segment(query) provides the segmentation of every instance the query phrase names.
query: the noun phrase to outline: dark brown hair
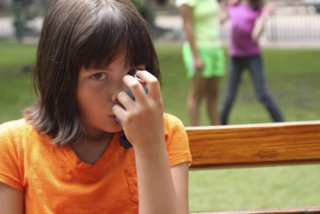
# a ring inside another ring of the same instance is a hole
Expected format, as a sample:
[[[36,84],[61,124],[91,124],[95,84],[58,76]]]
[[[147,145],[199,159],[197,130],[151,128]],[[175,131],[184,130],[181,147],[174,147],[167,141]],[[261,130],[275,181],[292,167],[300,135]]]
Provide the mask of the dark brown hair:
[[[143,64],[149,72],[159,78],[160,74],[157,57],[148,28],[147,24],[137,11],[130,0],[54,0],[49,8],[48,13],[44,21],[42,30],[38,46],[36,64],[34,74],[34,84],[36,92],[38,96],[38,103],[25,111],[25,117],[41,134],[50,135],[53,139],[53,143],[62,145],[75,141],[81,137],[83,132],[78,113],[76,97],[76,91],[78,80],[79,71],[82,66],[87,68],[105,66],[109,65],[118,55],[122,49],[126,50],[128,64],[133,66]]]
[[[263,0],[248,0],[249,5],[255,10],[258,10],[263,6],[264,2]]]

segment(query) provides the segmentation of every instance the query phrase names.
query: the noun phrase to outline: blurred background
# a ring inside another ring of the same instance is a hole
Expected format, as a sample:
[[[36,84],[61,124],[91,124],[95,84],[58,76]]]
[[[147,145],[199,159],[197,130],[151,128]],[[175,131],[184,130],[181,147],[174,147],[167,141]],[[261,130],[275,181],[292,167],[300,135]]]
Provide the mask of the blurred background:
[[[320,68],[320,0],[292,0],[274,1],[268,0],[275,4],[277,9],[272,17],[267,23],[265,31],[260,40],[263,50],[267,83],[274,98],[279,104],[287,121],[315,120],[319,119],[320,93],[318,89]],[[25,93],[31,94],[32,89],[25,90],[31,84],[23,82],[32,69],[37,42],[41,29],[42,20],[49,4],[49,0],[0,0],[0,77],[7,80],[0,86],[3,88],[0,97],[3,104],[0,108],[7,113],[0,116],[0,122],[19,116],[21,109],[33,101]],[[166,110],[180,117],[187,126],[189,122],[186,115],[185,101],[189,84],[185,74],[185,70],[181,57],[181,45],[184,40],[182,20],[177,9],[174,4],[174,0],[133,0],[141,13],[149,23],[157,47],[163,75],[163,89],[166,105]],[[230,118],[230,124],[270,122],[269,116],[255,97],[249,77],[246,73],[243,78],[238,97]],[[220,32],[224,47],[228,47],[229,29],[229,22],[221,26]],[[22,91],[4,93],[6,84],[12,85],[16,81],[18,86]],[[200,118],[204,126],[210,124],[204,111]],[[227,78],[223,78],[220,88],[221,100],[225,89],[224,85]],[[250,114],[246,113],[250,105]],[[13,77],[9,82],[8,75]],[[16,103],[13,108],[11,101]],[[227,60],[227,48],[225,48],[226,56]]]
[[[273,2],[277,7],[276,13],[269,22],[265,33],[261,42],[270,43],[287,43],[291,42],[316,43],[320,43],[320,0],[268,0],[268,2]],[[30,39],[35,39],[40,34],[42,19],[49,4],[49,0],[0,0],[0,38],[3,39],[23,41]],[[177,41],[183,38],[181,29],[182,25],[177,9],[174,6],[174,0],[133,0],[139,9],[143,16],[147,19],[151,26],[154,34],[158,39],[170,41]],[[228,25],[224,25],[221,30],[221,37],[226,43],[228,36]]]
[[[277,6],[277,10],[268,22],[261,40],[265,64],[266,77],[269,89],[280,106],[287,121],[297,121],[320,120],[320,0],[280,0],[272,2]],[[320,166],[305,165],[294,167],[273,167],[204,171],[190,171],[190,207],[192,211],[247,209],[275,207],[294,207],[319,205],[320,199]],[[35,97],[31,79],[37,44],[43,18],[49,4],[49,0],[0,0],[0,123],[10,120],[21,118],[22,109],[34,103]],[[133,0],[141,13],[148,21],[152,32],[158,53],[162,74],[162,87],[166,111],[176,115],[188,126],[189,124],[185,104],[189,82],[186,76],[181,55],[181,45],[184,40],[182,20],[177,9],[174,5],[174,0]],[[271,121],[269,117],[255,96],[249,76],[245,74],[243,78],[237,100],[230,118],[230,124],[267,123]],[[227,53],[229,26],[227,23],[221,27],[221,38]],[[210,125],[203,108],[202,117],[203,125]],[[219,86],[222,95],[224,92],[226,77]]]

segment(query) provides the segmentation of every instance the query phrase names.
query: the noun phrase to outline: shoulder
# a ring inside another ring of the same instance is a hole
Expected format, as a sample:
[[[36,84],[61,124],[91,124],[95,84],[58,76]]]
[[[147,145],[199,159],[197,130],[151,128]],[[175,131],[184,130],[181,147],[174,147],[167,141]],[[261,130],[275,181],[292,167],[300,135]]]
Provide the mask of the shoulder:
[[[12,137],[31,131],[32,129],[31,125],[26,122],[25,119],[18,119],[20,120],[16,120],[10,121],[0,124],[0,138],[7,136],[7,137],[11,136]]]
[[[28,124],[24,118],[20,118],[22,119],[14,120],[2,123],[1,125],[0,123],[0,127],[1,129],[6,128],[18,127],[22,127],[28,125]]]
[[[24,119],[7,122],[0,125],[0,152],[1,150],[0,157],[0,181],[12,187],[23,191],[23,183],[22,179],[24,171],[24,162],[23,162],[25,155],[24,142],[29,142],[28,138],[29,132],[31,126],[27,124]]]
[[[0,137],[6,136],[13,135],[17,132],[21,131],[26,125],[26,123],[24,119],[18,119],[20,120],[16,120],[10,121],[0,124]]]
[[[179,7],[184,4],[189,6],[192,7],[196,5],[197,1],[198,0],[176,0],[175,4],[178,8]]]
[[[4,147],[8,147],[12,146],[16,147],[20,147],[22,143],[26,141],[26,139],[31,137],[34,132],[33,127],[28,123],[27,123],[25,119],[18,119],[20,120],[15,120],[7,122],[0,124],[0,148],[3,149]]]
[[[238,4],[234,3],[228,3],[228,7],[227,8],[228,12],[232,14],[235,13],[239,13],[240,10],[241,12],[244,8],[244,7],[243,3],[236,3]]]
[[[164,113],[164,122],[165,130],[169,130],[177,128],[180,129],[184,129],[184,126],[181,120],[177,117],[173,115],[168,113]]]
[[[164,117],[165,137],[167,146],[167,150],[169,157],[169,162],[171,166],[173,166],[182,163],[189,162],[189,164],[192,160],[191,153],[190,153],[188,137],[183,124],[180,119],[170,114],[166,113],[165,112]]]
[[[181,120],[175,116],[171,114],[165,113],[164,116],[164,130],[166,141],[167,144],[176,143],[178,143],[174,141],[182,141],[179,143],[184,143],[188,142],[188,139],[186,131],[184,126]]]

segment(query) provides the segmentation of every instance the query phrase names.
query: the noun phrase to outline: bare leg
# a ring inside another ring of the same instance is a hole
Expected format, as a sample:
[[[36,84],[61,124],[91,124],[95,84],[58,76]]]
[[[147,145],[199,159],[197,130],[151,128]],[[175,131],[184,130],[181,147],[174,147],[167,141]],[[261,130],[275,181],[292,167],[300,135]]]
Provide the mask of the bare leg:
[[[205,78],[194,76],[191,80],[187,101],[187,108],[190,120],[191,125],[193,126],[197,126],[200,124],[199,113],[200,110],[199,109],[202,98],[204,96],[205,90],[205,84],[204,84],[206,79],[203,79]]]
[[[207,113],[209,117],[210,121],[212,125],[219,125],[221,124],[219,116],[218,105],[219,86],[219,82],[220,78],[218,77],[213,77],[206,80],[206,90],[205,88],[207,107]]]

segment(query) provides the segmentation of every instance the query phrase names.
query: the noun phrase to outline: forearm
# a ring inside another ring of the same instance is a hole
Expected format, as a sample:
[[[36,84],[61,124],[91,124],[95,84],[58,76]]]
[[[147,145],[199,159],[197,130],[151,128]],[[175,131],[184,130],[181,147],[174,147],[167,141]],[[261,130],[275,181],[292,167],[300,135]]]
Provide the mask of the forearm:
[[[196,45],[196,41],[194,33],[193,22],[193,18],[192,20],[193,14],[193,9],[188,6],[184,5],[183,4],[180,8],[180,12],[182,16],[185,35],[187,40],[190,45],[191,50],[194,58],[199,56],[198,49],[197,51]]]
[[[168,158],[165,146],[164,140],[160,140],[157,145],[159,145],[155,151],[147,151],[137,149],[135,150],[137,173],[138,181],[139,203],[139,214],[172,214],[178,214],[183,213],[182,209],[179,205],[177,197],[174,188],[170,171],[170,167],[168,162]]]
[[[186,38],[190,46],[192,53],[193,57],[196,58],[194,57],[199,57],[199,55],[196,45],[195,37],[193,32],[193,28],[189,25],[185,25],[185,30]]]
[[[138,182],[139,210],[139,214],[181,214],[179,202],[177,203],[178,199],[172,178],[168,161],[168,157],[164,134],[164,121],[165,117],[163,111],[163,104],[159,82],[156,77],[147,71],[143,70],[137,72],[134,77],[127,75],[123,78],[123,82],[130,89],[136,100],[132,100],[125,92],[120,92],[118,96],[118,100],[121,105],[115,105],[113,108],[114,115],[121,121],[124,132],[127,138],[132,145],[134,150]],[[148,89],[147,94],[141,85],[142,81]],[[178,197],[182,199],[182,192]]]
[[[252,33],[252,35],[251,35],[253,40],[256,41],[258,40],[263,32],[267,21],[267,17],[262,16],[256,20]]]
[[[275,9],[274,5],[271,3],[269,3],[265,5],[263,9],[262,14],[256,21],[251,35],[253,40],[257,41],[260,37],[270,16],[272,15]]]

